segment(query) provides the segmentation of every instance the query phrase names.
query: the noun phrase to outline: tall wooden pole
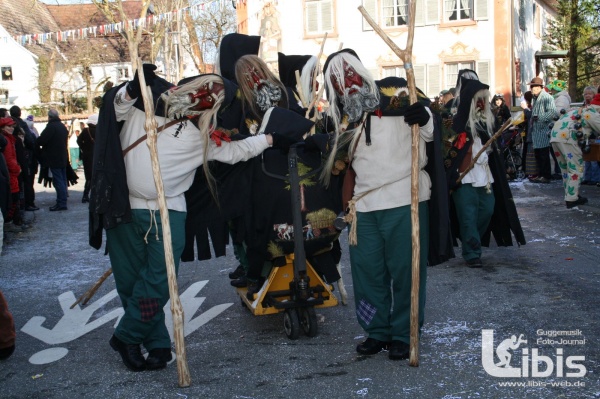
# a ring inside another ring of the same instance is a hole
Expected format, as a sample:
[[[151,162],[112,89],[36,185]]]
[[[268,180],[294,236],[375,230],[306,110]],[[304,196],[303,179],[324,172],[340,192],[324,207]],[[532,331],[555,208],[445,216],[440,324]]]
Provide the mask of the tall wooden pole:
[[[412,263],[411,301],[410,322],[410,352],[409,365],[415,367],[419,366],[419,296],[420,274],[420,231],[418,210],[419,206],[419,150],[420,138],[418,125],[414,124],[411,127],[412,139],[411,154],[412,158],[411,171],[411,213]],[[416,6],[416,0],[409,0],[409,14],[408,36],[405,50],[400,49],[379,26],[362,6],[358,7],[359,11],[374,30],[403,62],[406,73],[409,93],[409,100],[411,104],[417,102],[417,95],[414,72],[412,64],[412,49],[414,37],[414,25]]]
[[[191,384],[191,380],[187,360],[183,325],[184,315],[178,291],[173,252],[169,217],[157,150],[157,124],[154,113],[154,105],[151,90],[145,83],[142,60],[138,57],[138,46],[141,41],[141,26],[137,31],[135,37],[131,24],[127,24],[127,38],[132,64],[137,71],[143,100],[146,118],[144,127],[147,133],[147,144],[150,150],[152,169],[157,192],[163,235],[163,240],[168,281],[174,327],[173,331],[174,335],[178,374],[179,387],[187,387]],[[151,0],[144,0],[140,19],[144,19]],[[123,22],[128,20],[123,11],[121,0],[118,1]]]

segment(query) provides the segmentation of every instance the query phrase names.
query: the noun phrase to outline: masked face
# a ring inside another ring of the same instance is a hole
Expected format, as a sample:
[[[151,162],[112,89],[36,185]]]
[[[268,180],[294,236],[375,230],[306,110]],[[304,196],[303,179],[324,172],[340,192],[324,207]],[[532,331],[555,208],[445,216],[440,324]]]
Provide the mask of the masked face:
[[[361,89],[363,85],[363,81],[362,77],[358,74],[354,68],[345,62],[344,62],[343,66],[344,70],[344,80],[343,87],[340,87],[339,82],[331,75],[331,81],[334,88],[339,95],[350,94],[354,94]]]
[[[251,89],[260,89],[263,85],[265,81],[265,77],[260,74],[254,67],[251,67],[247,73],[246,74],[246,82],[250,88]]]
[[[483,111],[485,110],[486,103],[484,99],[483,98],[479,98],[476,103],[477,109]]]
[[[223,84],[216,82],[211,82],[203,85],[195,94],[189,93],[191,103],[197,103],[192,109],[196,111],[200,111],[210,109],[212,109],[214,105],[218,98],[218,96],[224,89]]]

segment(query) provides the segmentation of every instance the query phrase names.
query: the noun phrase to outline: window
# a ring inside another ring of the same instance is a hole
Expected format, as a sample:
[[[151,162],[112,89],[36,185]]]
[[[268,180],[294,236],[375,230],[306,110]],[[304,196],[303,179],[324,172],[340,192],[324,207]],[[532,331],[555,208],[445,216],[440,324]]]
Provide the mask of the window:
[[[473,19],[473,4],[472,0],[444,0],[444,21],[454,21],[469,20]]]
[[[129,80],[129,68],[127,67],[118,67],[117,70],[117,78],[120,80]]]
[[[534,28],[534,33],[536,37],[540,37],[541,35],[541,11],[540,7],[536,4],[534,2],[533,7]]]
[[[382,5],[382,10],[383,22],[385,27],[391,27],[407,25],[408,21],[408,0],[383,0]]]
[[[526,17],[525,13],[526,11],[525,4],[525,0],[519,0],[519,16],[518,20],[519,24],[519,28],[524,31],[526,30]]]
[[[305,32],[307,35],[322,34],[326,32],[332,32],[334,28],[334,23],[333,19],[334,15],[333,9],[334,3],[333,5],[334,0],[305,0]]]
[[[474,62],[459,62],[455,63],[449,63],[445,64],[446,76],[446,87],[454,87],[457,81],[458,76],[458,72],[462,69],[468,69],[475,70]]]
[[[404,78],[406,79],[406,72],[403,66],[388,66],[382,68],[382,72],[383,78],[392,76]]]
[[[12,69],[12,67],[8,66],[4,66],[0,68],[3,82],[4,81],[13,80]]]

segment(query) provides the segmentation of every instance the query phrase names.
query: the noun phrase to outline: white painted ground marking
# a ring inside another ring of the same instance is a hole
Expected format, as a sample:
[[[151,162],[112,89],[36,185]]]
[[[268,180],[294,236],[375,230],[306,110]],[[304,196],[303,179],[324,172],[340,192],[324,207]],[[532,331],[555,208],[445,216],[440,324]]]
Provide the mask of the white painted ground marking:
[[[93,321],[88,323],[93,313],[117,296],[116,288],[115,289],[92,304],[83,309],[78,305],[72,309],[69,307],[77,300],[72,291],[65,292],[58,297],[64,315],[52,329],[41,326],[47,318],[40,316],[34,316],[23,326],[22,331],[47,344],[52,345],[61,344],[72,341],[99,327],[113,319],[120,317],[124,312],[122,308],[116,308],[103,316]]]

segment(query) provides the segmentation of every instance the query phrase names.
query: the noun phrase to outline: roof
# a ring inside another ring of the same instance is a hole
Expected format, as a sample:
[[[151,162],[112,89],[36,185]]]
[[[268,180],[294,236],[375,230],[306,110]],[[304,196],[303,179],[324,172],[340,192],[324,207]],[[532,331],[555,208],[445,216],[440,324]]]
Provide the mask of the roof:
[[[111,24],[111,23],[99,9],[93,4],[46,5],[36,0],[0,0],[0,23],[11,35],[16,36],[30,34],[53,33]],[[48,54],[54,50],[56,44],[67,58],[72,55],[76,59],[82,48],[90,46],[95,49],[102,63],[119,62],[129,62],[130,58],[127,44],[120,34],[114,33],[104,36],[98,33],[95,37],[91,35],[84,39],[69,39],[65,41],[53,41],[42,44],[26,44],[25,48],[38,56],[42,54]],[[140,18],[142,2],[138,0],[129,0],[122,3],[126,16],[130,19]],[[143,59],[149,59],[151,40],[145,36],[139,50]],[[115,20],[120,21],[120,15]]]
[[[55,32],[60,28],[48,10],[45,4],[35,1],[11,0],[0,0],[0,23],[10,35],[14,36],[33,33]],[[28,50],[37,55],[46,54],[52,51],[51,46],[48,42],[46,45],[34,44],[27,46]]]
[[[101,10],[100,12],[96,4],[88,4],[51,5],[46,5],[48,10],[62,31],[68,30],[108,24],[114,22],[108,20]],[[128,19],[140,18],[142,7],[142,1],[123,1],[122,3],[124,12]],[[115,21],[121,21],[120,15],[115,14]]]
[[[59,43],[62,52],[68,57],[81,51],[81,47],[90,47],[95,49],[99,59],[102,63],[121,62],[129,62],[130,58],[127,42],[118,32],[105,35],[98,33],[95,37],[91,35],[84,39],[77,39]],[[112,23],[95,4],[71,4],[67,5],[45,5],[58,25],[61,31],[75,30],[83,28],[105,25]],[[142,1],[122,1],[124,13],[128,19],[140,18],[142,7]],[[145,36],[139,49],[142,59],[149,59],[151,42],[149,38]],[[120,15],[115,14],[115,21],[121,21]]]

